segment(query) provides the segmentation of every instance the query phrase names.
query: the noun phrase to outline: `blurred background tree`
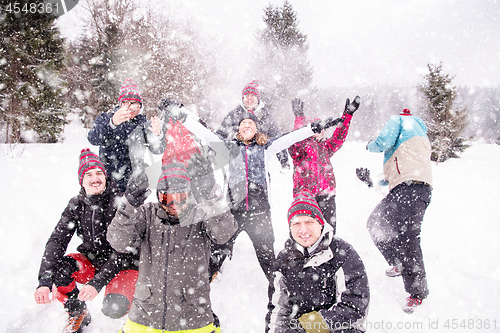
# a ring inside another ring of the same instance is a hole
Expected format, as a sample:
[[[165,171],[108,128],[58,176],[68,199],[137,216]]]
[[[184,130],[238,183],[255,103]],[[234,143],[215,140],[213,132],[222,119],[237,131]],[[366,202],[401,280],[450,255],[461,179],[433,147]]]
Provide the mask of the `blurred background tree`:
[[[16,0],[17,7],[9,7],[2,4],[0,15],[0,121],[5,132],[4,142],[9,143],[38,142],[53,143],[58,141],[61,137],[66,120],[66,111],[64,107],[64,81],[60,79],[59,73],[65,66],[64,62],[65,58],[64,41],[60,36],[59,30],[53,26],[55,16],[37,11],[27,14],[21,10],[31,4],[43,4],[43,0]]]
[[[269,5],[263,9],[264,29],[256,31],[253,61],[241,65],[241,73],[230,70],[224,60],[233,50],[210,32],[202,29],[196,20],[183,15],[176,15],[176,2],[128,0],[86,0],[79,3],[87,12],[82,19],[86,28],[74,39],[65,42],[60,36],[59,30],[54,24],[55,16],[38,14],[22,15],[13,11],[7,12],[5,6],[0,7],[0,142],[56,142],[61,140],[67,113],[77,114],[86,128],[90,128],[96,116],[113,108],[117,101],[120,87],[127,77],[131,77],[139,86],[144,96],[144,111],[148,117],[158,113],[157,104],[165,96],[176,99],[195,111],[210,125],[217,126],[227,110],[227,91],[242,89],[228,86],[228,82],[237,82],[240,74],[246,76],[245,83],[255,79],[259,81],[263,100],[276,116],[283,131],[290,130],[293,126],[290,102],[295,96],[304,100],[306,117],[317,118],[341,116],[346,98],[361,95],[361,106],[353,119],[348,140],[368,141],[376,136],[388,118],[405,108],[429,122],[430,133],[435,149],[433,157],[438,160],[456,156],[465,148],[469,137],[489,143],[500,143],[500,87],[452,87],[450,77],[441,73],[442,65],[430,67],[425,83],[417,86],[360,83],[355,86],[312,87],[313,69],[307,58],[309,48],[306,35],[299,30],[298,15],[287,0],[281,5]],[[28,3],[42,4],[43,0],[17,1],[22,6]]]
[[[286,0],[282,6],[270,5],[264,9],[264,18],[265,28],[257,33],[257,47],[254,60],[249,70],[249,77],[258,80],[261,87],[262,99],[273,112],[281,126],[290,129],[294,125],[290,123],[291,109],[291,100],[296,97],[300,97],[311,103],[314,98],[306,98],[310,95],[313,76],[313,69],[306,57],[309,47],[307,43],[307,36],[299,31],[297,15],[290,3]]]
[[[161,4],[149,3],[140,7],[135,0],[88,0],[88,29],[82,37],[71,43],[69,47],[72,58],[64,76],[69,83],[70,91],[67,102],[78,108],[85,127],[89,128],[97,115],[110,110],[116,105],[120,88],[126,78],[130,77],[138,84],[143,96],[145,113],[149,117],[157,113],[157,106],[160,99],[167,96],[178,100],[187,105],[195,105],[200,115],[208,117],[212,111],[207,98],[221,77],[214,47],[209,47],[196,26],[187,21],[173,19],[173,15],[164,15],[169,10],[157,9]]]
[[[425,77],[425,82],[419,85],[419,89],[424,96],[423,102],[424,106],[424,119],[428,127],[428,135],[432,148],[431,160],[437,162],[443,162],[450,158],[458,158],[460,153],[464,151],[470,146],[468,142],[471,138],[463,136],[462,133],[468,124],[467,115],[467,107],[458,108],[454,107],[454,102],[456,98],[456,87],[452,85],[452,78],[447,74],[442,74],[442,63],[436,65],[428,64],[429,73]]]

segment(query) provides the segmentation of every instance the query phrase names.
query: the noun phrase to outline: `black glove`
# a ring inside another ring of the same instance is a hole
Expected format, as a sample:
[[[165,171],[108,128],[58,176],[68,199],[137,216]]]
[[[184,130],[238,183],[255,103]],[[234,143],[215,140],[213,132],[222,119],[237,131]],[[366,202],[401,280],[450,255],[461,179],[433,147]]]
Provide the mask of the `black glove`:
[[[178,102],[171,98],[163,98],[158,106],[159,109],[163,111],[169,111],[174,108],[179,108],[183,106],[182,104]]]
[[[167,117],[172,119],[176,121],[184,122],[187,116],[187,114],[186,113],[182,111],[183,104],[180,103],[170,98],[165,98],[160,101],[160,103],[157,107],[164,112]]]
[[[139,175],[132,177],[129,181],[126,189],[124,194],[130,204],[135,207],[142,205],[151,192],[148,188],[149,185],[147,175],[144,173],[140,173]]]
[[[311,123],[311,128],[314,133],[321,133],[322,130],[325,130],[336,125],[341,122],[342,122],[342,118],[336,118],[330,117],[322,121],[315,121]]]
[[[304,117],[303,109],[304,103],[298,98],[296,98],[291,101],[292,109],[293,113],[295,117]]]
[[[358,178],[360,180],[368,185],[368,187],[373,187],[373,183],[370,176],[370,171],[366,168],[356,168],[356,174]]]
[[[195,198],[198,203],[206,201],[211,193],[213,187],[215,183],[214,172],[212,166],[209,161],[202,155],[198,153],[194,153],[188,161],[187,172],[191,181],[191,186],[192,192]]]
[[[344,112],[350,115],[353,115],[355,111],[359,108],[360,102],[360,96],[356,96],[352,103],[350,103],[349,97],[346,101],[345,108]]]

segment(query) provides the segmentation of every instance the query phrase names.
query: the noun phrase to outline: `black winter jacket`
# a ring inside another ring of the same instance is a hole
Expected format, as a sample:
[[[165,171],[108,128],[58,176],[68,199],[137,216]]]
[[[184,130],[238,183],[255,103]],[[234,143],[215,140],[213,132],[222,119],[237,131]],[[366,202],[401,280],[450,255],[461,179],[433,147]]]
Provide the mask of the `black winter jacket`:
[[[125,269],[137,269],[137,256],[115,252],[106,239],[108,227],[114,217],[122,195],[115,182],[108,177],[106,190],[100,195],[87,196],[83,187],[78,195],[72,198],[63,212],[61,218],[47,241],[38,276],[39,287],[44,286],[51,288],[54,280],[54,270],[60,263],[75,232],[83,242],[77,247],[77,251],[84,255],[97,269],[95,276],[88,284],[94,286],[98,292],[113,279],[116,274]]]
[[[334,236],[332,232],[323,232],[322,239],[318,246],[311,254],[307,254],[302,247],[291,238],[287,240],[285,247],[278,255],[274,283],[270,288],[270,301],[268,307],[269,312],[266,317],[266,332],[304,332],[298,321],[301,315],[314,311],[318,311],[327,325],[332,328],[354,324],[361,323],[366,315],[369,301],[369,289],[367,275],[363,264],[359,256],[350,244]],[[352,327],[362,331],[362,327]]]
[[[99,146],[99,156],[100,160],[105,166],[107,174],[111,176],[117,183],[121,191],[125,191],[129,179],[133,172],[138,168],[143,167],[144,154],[147,147],[154,154],[159,154],[164,153],[160,146],[160,136],[157,138],[149,128],[151,125],[144,114],[139,114],[132,119],[112,128],[110,124],[111,119],[119,107],[115,107],[112,111],[100,114],[95,120],[93,125],[88,134],[87,138],[92,145]]]

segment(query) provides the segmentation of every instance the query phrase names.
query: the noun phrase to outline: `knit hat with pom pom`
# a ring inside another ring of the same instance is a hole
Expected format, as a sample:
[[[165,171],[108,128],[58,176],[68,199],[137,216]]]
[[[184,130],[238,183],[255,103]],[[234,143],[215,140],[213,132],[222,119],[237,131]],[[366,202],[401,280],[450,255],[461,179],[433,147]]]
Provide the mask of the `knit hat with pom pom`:
[[[244,96],[247,94],[254,94],[258,99],[260,103],[260,93],[258,89],[258,82],[257,80],[253,80],[253,81],[245,86],[242,92],[242,96]]]
[[[120,104],[124,101],[128,100],[140,102],[142,106],[143,101],[142,98],[140,91],[138,87],[131,78],[127,78],[121,88],[119,97],[118,102]]]
[[[164,193],[177,193],[184,192],[190,190],[191,186],[191,182],[184,163],[172,162],[162,166],[162,172],[160,176],[158,181],[157,190]]]
[[[100,168],[106,176],[106,171],[104,166],[99,159],[99,157],[88,148],[84,148],[81,152],[79,158],[79,165],[78,174],[79,184],[82,185],[83,177],[86,172],[94,168]]]
[[[317,202],[310,192],[306,191],[302,191],[294,196],[294,200],[291,205],[288,211],[288,223],[290,224],[294,217],[304,215],[309,216],[317,220],[321,225],[325,225],[325,219]]]

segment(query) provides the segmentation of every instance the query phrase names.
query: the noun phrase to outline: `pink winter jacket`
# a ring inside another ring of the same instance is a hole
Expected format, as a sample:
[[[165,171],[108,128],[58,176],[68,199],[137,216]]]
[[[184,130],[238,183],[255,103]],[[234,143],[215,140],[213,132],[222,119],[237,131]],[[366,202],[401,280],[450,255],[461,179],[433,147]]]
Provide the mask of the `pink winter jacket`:
[[[308,190],[315,196],[323,194],[336,194],[336,183],[332,165],[330,160],[334,153],[338,151],[342,146],[347,136],[352,116],[348,114],[344,113],[342,117],[343,122],[339,124],[330,138],[320,141],[313,137],[304,140],[296,143],[289,148],[289,153],[293,160],[294,168],[293,180],[294,184],[293,191],[294,195],[303,190]],[[294,130],[306,125],[305,117],[296,117],[295,121]]]

